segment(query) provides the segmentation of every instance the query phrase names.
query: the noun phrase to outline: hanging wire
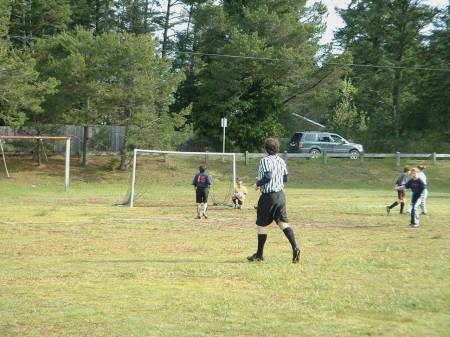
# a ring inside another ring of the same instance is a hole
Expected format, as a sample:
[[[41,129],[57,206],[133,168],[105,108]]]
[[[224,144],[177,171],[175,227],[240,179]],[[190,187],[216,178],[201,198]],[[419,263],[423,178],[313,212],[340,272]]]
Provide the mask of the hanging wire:
[[[423,71],[446,72],[450,72],[450,69],[442,68],[434,68],[422,66],[404,66],[388,65],[366,64],[348,63],[328,62],[324,62],[323,65],[352,67],[367,68],[392,69],[418,70]],[[236,59],[243,59],[263,61],[269,61],[273,62],[288,61],[280,58],[259,57],[253,56],[246,56],[225,54],[211,53],[207,53],[188,51],[179,51],[176,53],[183,54],[205,56],[218,57]],[[314,62],[299,62],[305,64],[314,64]]]

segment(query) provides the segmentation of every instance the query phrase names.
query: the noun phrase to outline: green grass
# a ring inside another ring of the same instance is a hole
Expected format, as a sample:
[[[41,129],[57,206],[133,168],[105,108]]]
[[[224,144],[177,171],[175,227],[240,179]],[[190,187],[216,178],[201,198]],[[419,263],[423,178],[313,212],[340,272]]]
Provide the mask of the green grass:
[[[244,257],[254,252],[256,243],[253,205],[259,196],[251,189],[246,209],[239,211],[224,207],[210,208],[208,220],[194,221],[195,209],[190,181],[196,170],[193,161],[145,163],[140,169],[151,173],[153,184],[148,183],[146,201],[137,200],[148,207],[120,208],[112,205],[126,193],[129,174],[107,171],[108,159],[100,158],[89,169],[73,168],[72,185],[68,192],[63,191],[62,161],[54,159],[46,168],[37,169],[15,159],[10,160],[13,179],[0,178],[0,336],[425,336],[450,336],[450,229],[448,225],[450,192],[450,163],[442,162],[426,169],[430,181],[429,216],[423,217],[421,229],[408,229],[408,217],[396,214],[386,217],[384,206],[396,199],[392,184],[398,172],[393,161],[367,161],[362,167],[356,162],[332,159],[327,166],[319,161],[289,161],[290,183],[286,189],[289,216],[303,250],[301,265],[290,264],[290,245],[276,226],[270,226],[264,263],[248,264]],[[238,175],[250,186],[256,173],[257,160],[246,166],[239,162]],[[217,178],[221,167],[211,160],[211,171]]]

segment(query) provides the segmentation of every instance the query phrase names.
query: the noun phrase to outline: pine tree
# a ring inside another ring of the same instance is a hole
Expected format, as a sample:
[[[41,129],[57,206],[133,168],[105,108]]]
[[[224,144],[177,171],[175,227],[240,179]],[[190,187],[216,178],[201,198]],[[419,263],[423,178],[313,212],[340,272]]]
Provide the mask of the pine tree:
[[[224,7],[213,5],[206,5],[197,16],[199,35],[199,50],[205,53],[213,53],[231,55],[253,56],[261,59],[243,59],[212,57],[202,57],[203,64],[196,80],[197,82],[193,105],[193,119],[196,132],[209,140],[211,146],[217,146],[221,140],[220,117],[227,117],[229,121],[227,148],[232,149],[258,150],[263,139],[268,136],[283,136],[282,116],[286,113],[286,98],[307,84],[318,68],[315,62],[315,55],[318,50],[317,39],[323,29],[320,20],[324,7],[307,8],[306,1],[285,0],[281,1],[263,0],[265,1],[246,1],[246,6],[237,2]]]
[[[386,1],[373,0],[369,1],[353,1],[348,8],[339,12],[347,25],[338,31],[337,38],[343,47],[352,54],[354,62],[360,64],[372,64],[399,67],[409,67],[418,66],[418,53],[423,40],[422,29],[431,23],[437,10],[413,0],[392,0]],[[414,83],[420,79],[420,73],[402,68],[354,68],[351,78],[358,91],[356,99],[356,105],[367,113],[369,132],[373,132],[373,138],[379,139],[386,136],[384,130],[389,129],[397,140],[406,127],[404,121],[409,118],[408,104],[414,100],[413,93]],[[382,130],[383,135],[376,133]]]
[[[15,47],[19,47],[23,49],[32,49],[37,38],[58,34],[66,29],[70,23],[72,14],[70,5],[67,0],[11,0],[11,11],[9,33],[10,39]]]
[[[7,35],[8,29],[8,19],[11,8],[5,3],[1,3],[0,6],[0,124],[16,127],[22,126],[29,120],[39,119],[44,112],[41,105],[47,95],[51,95],[55,91],[56,81],[53,77],[43,81],[39,80],[39,74],[35,69],[35,61],[28,55],[24,53],[13,49]]]

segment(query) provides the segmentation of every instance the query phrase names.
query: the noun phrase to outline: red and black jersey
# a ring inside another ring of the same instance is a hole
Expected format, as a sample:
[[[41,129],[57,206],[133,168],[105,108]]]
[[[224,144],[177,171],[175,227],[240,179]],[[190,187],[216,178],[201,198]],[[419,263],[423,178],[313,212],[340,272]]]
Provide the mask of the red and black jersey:
[[[209,187],[212,183],[212,178],[208,175],[205,173],[197,173],[194,178],[192,184],[198,188],[209,188]]]

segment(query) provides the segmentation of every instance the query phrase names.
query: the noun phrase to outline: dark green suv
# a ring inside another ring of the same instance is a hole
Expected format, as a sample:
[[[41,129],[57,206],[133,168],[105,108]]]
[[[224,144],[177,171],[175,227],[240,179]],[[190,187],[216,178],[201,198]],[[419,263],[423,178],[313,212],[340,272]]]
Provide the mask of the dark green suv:
[[[364,152],[363,146],[360,144],[356,144],[348,141],[342,137],[335,133],[307,131],[305,132],[296,132],[291,139],[288,152],[293,153],[311,153],[315,159],[324,152],[331,153],[349,153],[351,154],[350,158],[354,159],[358,158],[360,154]]]

